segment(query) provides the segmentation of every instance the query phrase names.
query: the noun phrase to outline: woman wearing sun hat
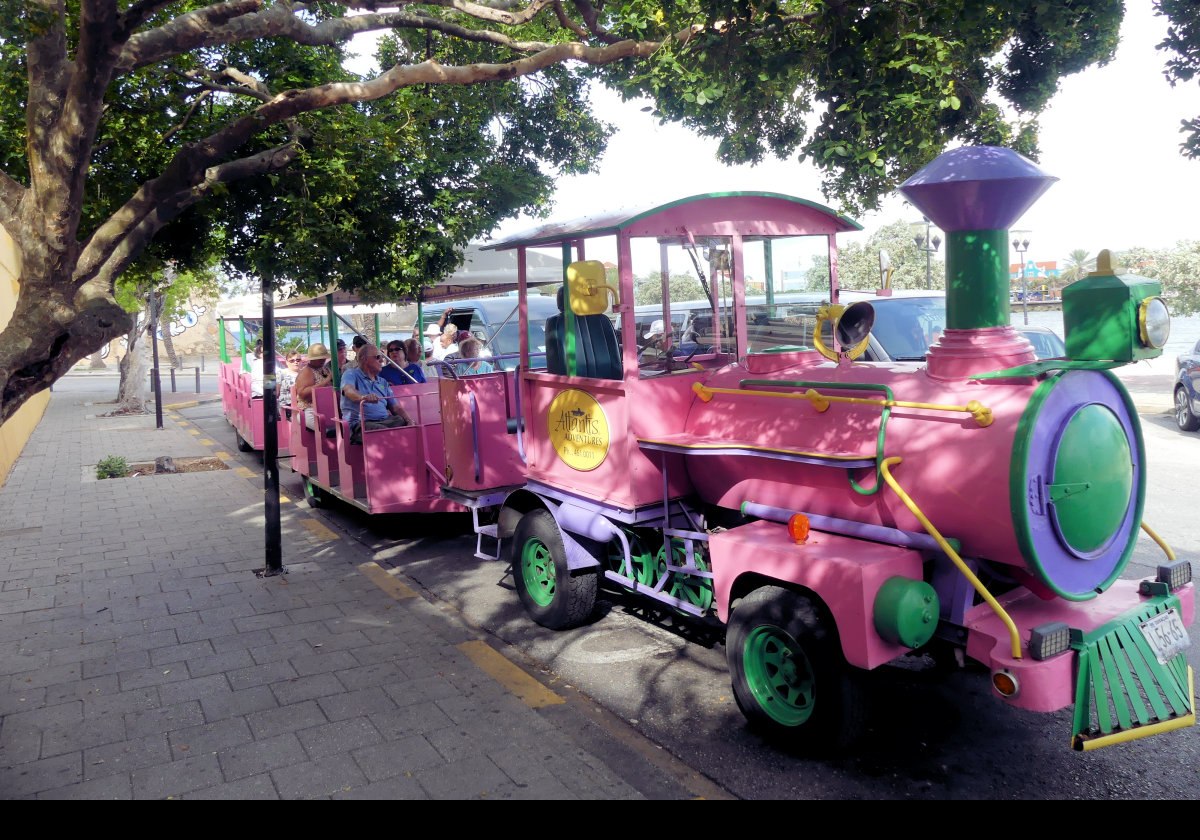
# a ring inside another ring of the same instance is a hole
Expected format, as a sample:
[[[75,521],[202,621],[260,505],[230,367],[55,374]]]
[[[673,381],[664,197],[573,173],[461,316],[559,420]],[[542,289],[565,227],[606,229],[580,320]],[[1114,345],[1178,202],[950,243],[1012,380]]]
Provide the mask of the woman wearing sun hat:
[[[324,367],[330,358],[329,350],[324,344],[314,343],[307,349],[305,366],[298,374],[293,388],[294,400],[294,409],[304,410],[307,427],[316,431],[316,419],[312,408],[314,388],[332,385],[332,372]]]

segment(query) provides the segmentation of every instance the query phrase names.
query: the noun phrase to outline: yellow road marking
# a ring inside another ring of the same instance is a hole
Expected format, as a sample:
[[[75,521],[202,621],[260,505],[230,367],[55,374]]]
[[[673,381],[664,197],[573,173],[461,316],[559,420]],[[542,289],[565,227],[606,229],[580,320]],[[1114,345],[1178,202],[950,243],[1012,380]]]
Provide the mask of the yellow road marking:
[[[374,562],[367,562],[358,567],[359,571],[378,587],[391,597],[397,600],[418,597],[418,593],[396,578]]]
[[[200,431],[196,429],[185,429],[186,432],[192,435],[199,435]]]
[[[457,649],[529,707],[536,708],[565,703],[565,699],[556,694],[507,659],[500,653],[481,640],[473,640],[456,645]]]
[[[223,451],[219,451],[215,453],[215,457],[222,459],[229,459],[230,455]]]
[[[197,442],[206,446],[212,446],[217,445],[211,440],[206,438],[202,438]]]
[[[281,493],[279,495],[279,500],[281,504],[288,504],[292,502],[285,494]],[[264,493],[266,493],[266,488],[264,487],[259,490]]]
[[[310,533],[315,538],[322,541],[331,541],[339,539],[337,534],[314,518],[306,518],[299,521]]]
[[[258,474],[246,467],[238,467],[235,471],[240,475],[246,478],[255,478]]]

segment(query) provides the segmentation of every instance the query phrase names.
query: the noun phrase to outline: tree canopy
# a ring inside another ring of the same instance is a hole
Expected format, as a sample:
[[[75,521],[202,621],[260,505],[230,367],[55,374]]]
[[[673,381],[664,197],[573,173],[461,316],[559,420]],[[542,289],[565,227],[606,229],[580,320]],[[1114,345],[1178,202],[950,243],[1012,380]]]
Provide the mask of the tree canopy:
[[[1200,0],[1155,0],[1155,10],[1169,20],[1167,35],[1157,48],[1168,54],[1164,74],[1172,85],[1190,82],[1200,73]],[[1181,145],[1184,156],[1190,158],[1200,158],[1200,115],[1181,120],[1181,131],[1186,136]]]
[[[1122,13],[1121,0],[872,3],[852,0],[627,0],[420,0],[392,6],[378,0],[175,0],[0,0],[0,221],[21,256],[17,313],[0,335],[0,420],[130,323],[114,296],[115,280],[144,261],[192,267],[218,253],[233,268],[309,291],[330,281],[373,297],[408,293],[454,270],[460,247],[508,215],[547,208],[556,174],[589,169],[601,154],[608,132],[587,110],[586,84],[596,81],[651,100],[658,115],[720,139],[725,161],[756,161],[768,154],[802,157],[822,170],[827,197],[852,210],[875,207],[880,197],[952,142],[1004,144],[1036,157],[1036,115],[1055,91],[1060,77],[1113,57]],[[359,77],[343,67],[347,39],[365,31],[392,32],[381,48],[379,71]],[[1007,122],[1004,101],[1020,116]]]
[[[1164,297],[1172,314],[1178,316],[1194,315],[1200,312],[1200,240],[1183,240],[1168,248],[1157,249],[1133,248],[1114,256],[1115,264],[1121,266],[1124,271],[1156,279],[1161,283]]]
[[[945,288],[945,264],[929,255],[918,246],[915,237],[925,238],[925,227],[902,221],[895,221],[876,230],[865,242],[853,241],[840,243],[838,257],[838,280],[840,288],[867,290],[879,288],[881,281],[879,252],[885,249],[888,253],[892,268],[891,287],[897,289],[927,289],[927,268],[929,287],[940,290]],[[809,273],[820,284],[828,284],[828,260],[822,257],[816,260]],[[935,227],[929,238],[939,234]]]

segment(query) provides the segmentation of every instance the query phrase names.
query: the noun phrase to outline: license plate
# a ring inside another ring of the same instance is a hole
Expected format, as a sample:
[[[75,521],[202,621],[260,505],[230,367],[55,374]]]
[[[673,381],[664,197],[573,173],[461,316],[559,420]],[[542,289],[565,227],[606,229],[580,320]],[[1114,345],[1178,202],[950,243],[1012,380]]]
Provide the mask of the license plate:
[[[1176,610],[1172,608],[1149,619],[1139,625],[1144,637],[1154,652],[1160,664],[1166,665],[1177,655],[1190,646],[1190,639]]]

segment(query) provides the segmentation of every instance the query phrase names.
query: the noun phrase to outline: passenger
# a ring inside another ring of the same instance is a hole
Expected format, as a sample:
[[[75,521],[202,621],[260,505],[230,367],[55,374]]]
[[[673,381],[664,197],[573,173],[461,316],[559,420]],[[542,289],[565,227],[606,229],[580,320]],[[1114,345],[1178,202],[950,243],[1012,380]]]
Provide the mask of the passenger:
[[[387,349],[387,357],[390,363],[385,363],[381,371],[381,376],[393,385],[405,386],[426,381],[419,365],[410,365],[407,360],[405,346],[407,342],[396,340],[388,342]],[[412,338],[407,341],[416,342]],[[411,369],[415,367],[415,372]],[[408,375],[403,371],[407,371]]]
[[[385,358],[373,345],[367,344],[362,347],[359,357],[359,367],[348,371],[343,379],[341,407],[343,418],[349,422],[351,427],[350,444],[361,444],[363,429],[370,430],[401,427],[414,423],[411,418],[393,395],[391,384],[379,375]]]
[[[358,365],[358,359],[363,347],[368,344],[367,340],[362,335],[356,334],[352,340],[352,346],[356,355],[354,359],[347,362],[342,368],[344,370],[355,369]],[[339,365],[341,365],[341,356],[339,356]],[[339,342],[339,345],[344,346]]]
[[[413,378],[422,383],[427,381],[424,370],[422,346],[417,340],[411,338],[404,341],[405,355],[406,360],[405,369]]]
[[[252,397],[262,397],[264,384],[263,359],[262,360],[263,349],[262,340],[257,341],[253,350],[253,357],[250,362],[251,384],[251,391]]]
[[[427,357],[431,357],[435,348],[440,341],[443,327],[436,323],[431,323],[426,329],[424,333],[424,341]]]
[[[443,311],[437,322],[431,322],[426,328],[424,332],[425,337],[435,342],[442,334],[450,315],[454,312],[453,308],[449,307]],[[418,335],[419,320],[414,326],[412,337],[417,339]]]
[[[315,414],[313,410],[313,392],[314,388],[332,385],[332,374],[329,368],[330,353],[324,344],[315,343],[309,346],[306,356],[308,362],[298,372],[295,384],[292,389],[294,395],[293,400],[293,408],[304,412],[306,425],[310,429],[317,431]]]
[[[459,333],[458,328],[452,323],[444,327],[440,338],[434,342],[432,357],[434,361],[442,361],[452,353],[458,352],[457,340]]]
[[[470,336],[459,343],[460,351],[460,358],[474,360],[467,364],[456,365],[457,372],[461,375],[466,374],[473,374],[494,372],[494,367],[491,363],[480,358],[481,344],[476,338]]]
[[[693,330],[689,330],[685,332],[677,349],[677,355],[685,357],[694,353],[698,352],[701,348],[698,334]]]
[[[283,408],[286,417],[290,418],[290,413],[293,397],[293,390],[303,362],[299,351],[293,350],[286,353],[285,368],[277,373],[277,391],[278,405]]]

